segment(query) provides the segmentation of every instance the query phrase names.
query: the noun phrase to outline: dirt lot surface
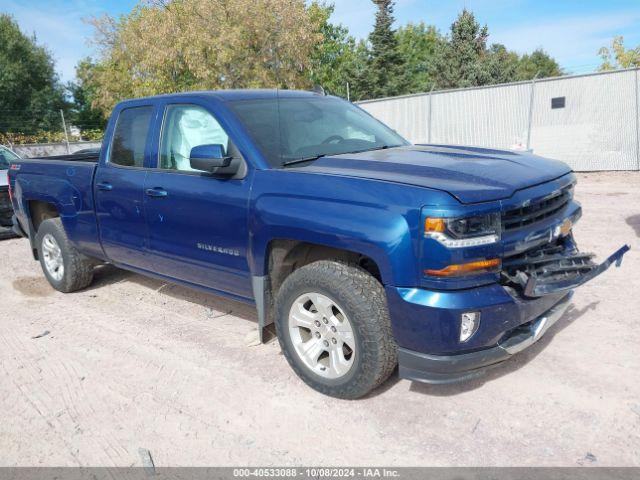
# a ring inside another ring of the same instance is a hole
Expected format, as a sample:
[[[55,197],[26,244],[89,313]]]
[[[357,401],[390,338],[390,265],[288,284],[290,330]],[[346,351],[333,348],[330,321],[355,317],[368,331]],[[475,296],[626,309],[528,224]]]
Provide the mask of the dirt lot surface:
[[[585,213],[575,232],[582,249],[596,252],[601,260],[624,243],[632,244],[621,269],[614,269],[577,291],[571,308],[541,341],[479,381],[451,386],[429,386],[398,380],[397,375],[368,398],[357,401],[335,400],[313,392],[294,376],[275,343],[250,347],[257,320],[255,311],[246,306],[107,267],[100,270],[92,287],[79,293],[64,295],[53,290],[45,281],[38,264],[30,259],[26,240],[0,241],[0,465],[117,466],[142,465],[139,448],[149,449],[157,466],[198,465],[451,465],[640,466],[640,177],[637,173],[581,175],[577,194]]]

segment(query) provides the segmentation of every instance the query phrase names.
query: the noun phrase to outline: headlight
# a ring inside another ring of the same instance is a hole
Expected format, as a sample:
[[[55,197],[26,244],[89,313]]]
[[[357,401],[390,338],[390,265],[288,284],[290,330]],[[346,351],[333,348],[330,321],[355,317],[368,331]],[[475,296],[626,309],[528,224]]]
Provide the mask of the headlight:
[[[457,248],[484,245],[494,243],[500,239],[501,229],[501,218],[499,212],[485,215],[459,218],[439,218],[427,217],[425,220],[425,237],[434,239],[449,248]]]

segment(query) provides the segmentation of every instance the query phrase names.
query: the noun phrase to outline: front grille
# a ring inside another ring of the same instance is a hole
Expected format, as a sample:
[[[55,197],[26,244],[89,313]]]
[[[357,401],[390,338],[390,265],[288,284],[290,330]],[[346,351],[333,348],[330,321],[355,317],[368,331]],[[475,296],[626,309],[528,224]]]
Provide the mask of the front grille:
[[[535,277],[538,282],[553,282],[572,279],[589,272],[596,267],[592,260],[594,255],[590,253],[580,253],[571,245],[566,245],[566,239],[560,239],[554,243],[541,246],[504,260],[502,267],[502,275],[503,283],[513,286],[524,288],[531,277]]]
[[[553,216],[562,210],[568,204],[571,199],[573,186],[569,186],[557,192],[538,201],[507,211],[502,214],[502,227],[503,231],[513,231],[533,224]]]
[[[0,226],[7,226],[11,224],[11,218],[13,214],[13,209],[10,201],[7,187],[0,187]]]

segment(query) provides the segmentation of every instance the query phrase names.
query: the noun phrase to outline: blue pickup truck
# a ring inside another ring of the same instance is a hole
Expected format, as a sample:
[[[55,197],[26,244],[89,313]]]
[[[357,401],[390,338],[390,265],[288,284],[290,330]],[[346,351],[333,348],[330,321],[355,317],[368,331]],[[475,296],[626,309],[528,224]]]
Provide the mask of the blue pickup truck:
[[[305,382],[322,393],[343,398],[360,398],[385,381],[398,365],[401,378],[432,383],[455,382],[475,377],[537,341],[566,309],[574,289],[621,260],[628,247],[624,246],[599,265],[578,250],[571,231],[583,212],[574,198],[575,176],[566,164],[525,153],[448,145],[413,145],[356,106],[340,99],[311,92],[259,90],[185,93],[124,101],[114,108],[100,153],[15,161],[9,169],[15,232],[26,237],[50,284],[61,292],[73,292],[91,284],[94,266],[105,263],[256,305],[260,332],[273,323],[287,362]]]

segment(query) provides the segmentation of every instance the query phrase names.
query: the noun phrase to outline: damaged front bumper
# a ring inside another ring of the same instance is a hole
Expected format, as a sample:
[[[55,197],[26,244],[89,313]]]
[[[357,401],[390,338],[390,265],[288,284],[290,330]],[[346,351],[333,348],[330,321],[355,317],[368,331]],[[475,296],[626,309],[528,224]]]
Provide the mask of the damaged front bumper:
[[[626,252],[630,250],[629,245],[624,245],[599,265],[593,262],[594,254],[578,252],[571,241],[569,246],[564,243],[548,245],[503,261],[503,276],[508,284],[521,288],[524,296],[531,298],[541,297],[545,295],[569,291],[589,281],[604,272],[613,264],[619,267]]]
[[[398,354],[400,378],[429,383],[449,383],[462,381],[480,376],[487,370],[536,343],[564,313],[569,305],[574,289],[602,273],[615,263],[619,265],[629,246],[625,245],[599,265],[593,262],[593,255],[579,253],[570,234],[550,244],[504,259],[501,284],[449,292],[414,289],[387,289],[394,330],[399,345]],[[457,338],[462,313],[471,311],[480,313],[480,328],[467,343],[460,343]]]
[[[508,334],[494,347],[473,352],[453,355],[431,355],[417,352],[402,348],[398,348],[399,374],[401,378],[425,383],[438,384],[453,383],[473,379],[485,374],[487,369],[508,360],[511,356],[529,347],[539,340],[547,331],[565,312],[569,305],[573,293],[569,292],[557,303],[545,312],[531,321],[516,328]]]

